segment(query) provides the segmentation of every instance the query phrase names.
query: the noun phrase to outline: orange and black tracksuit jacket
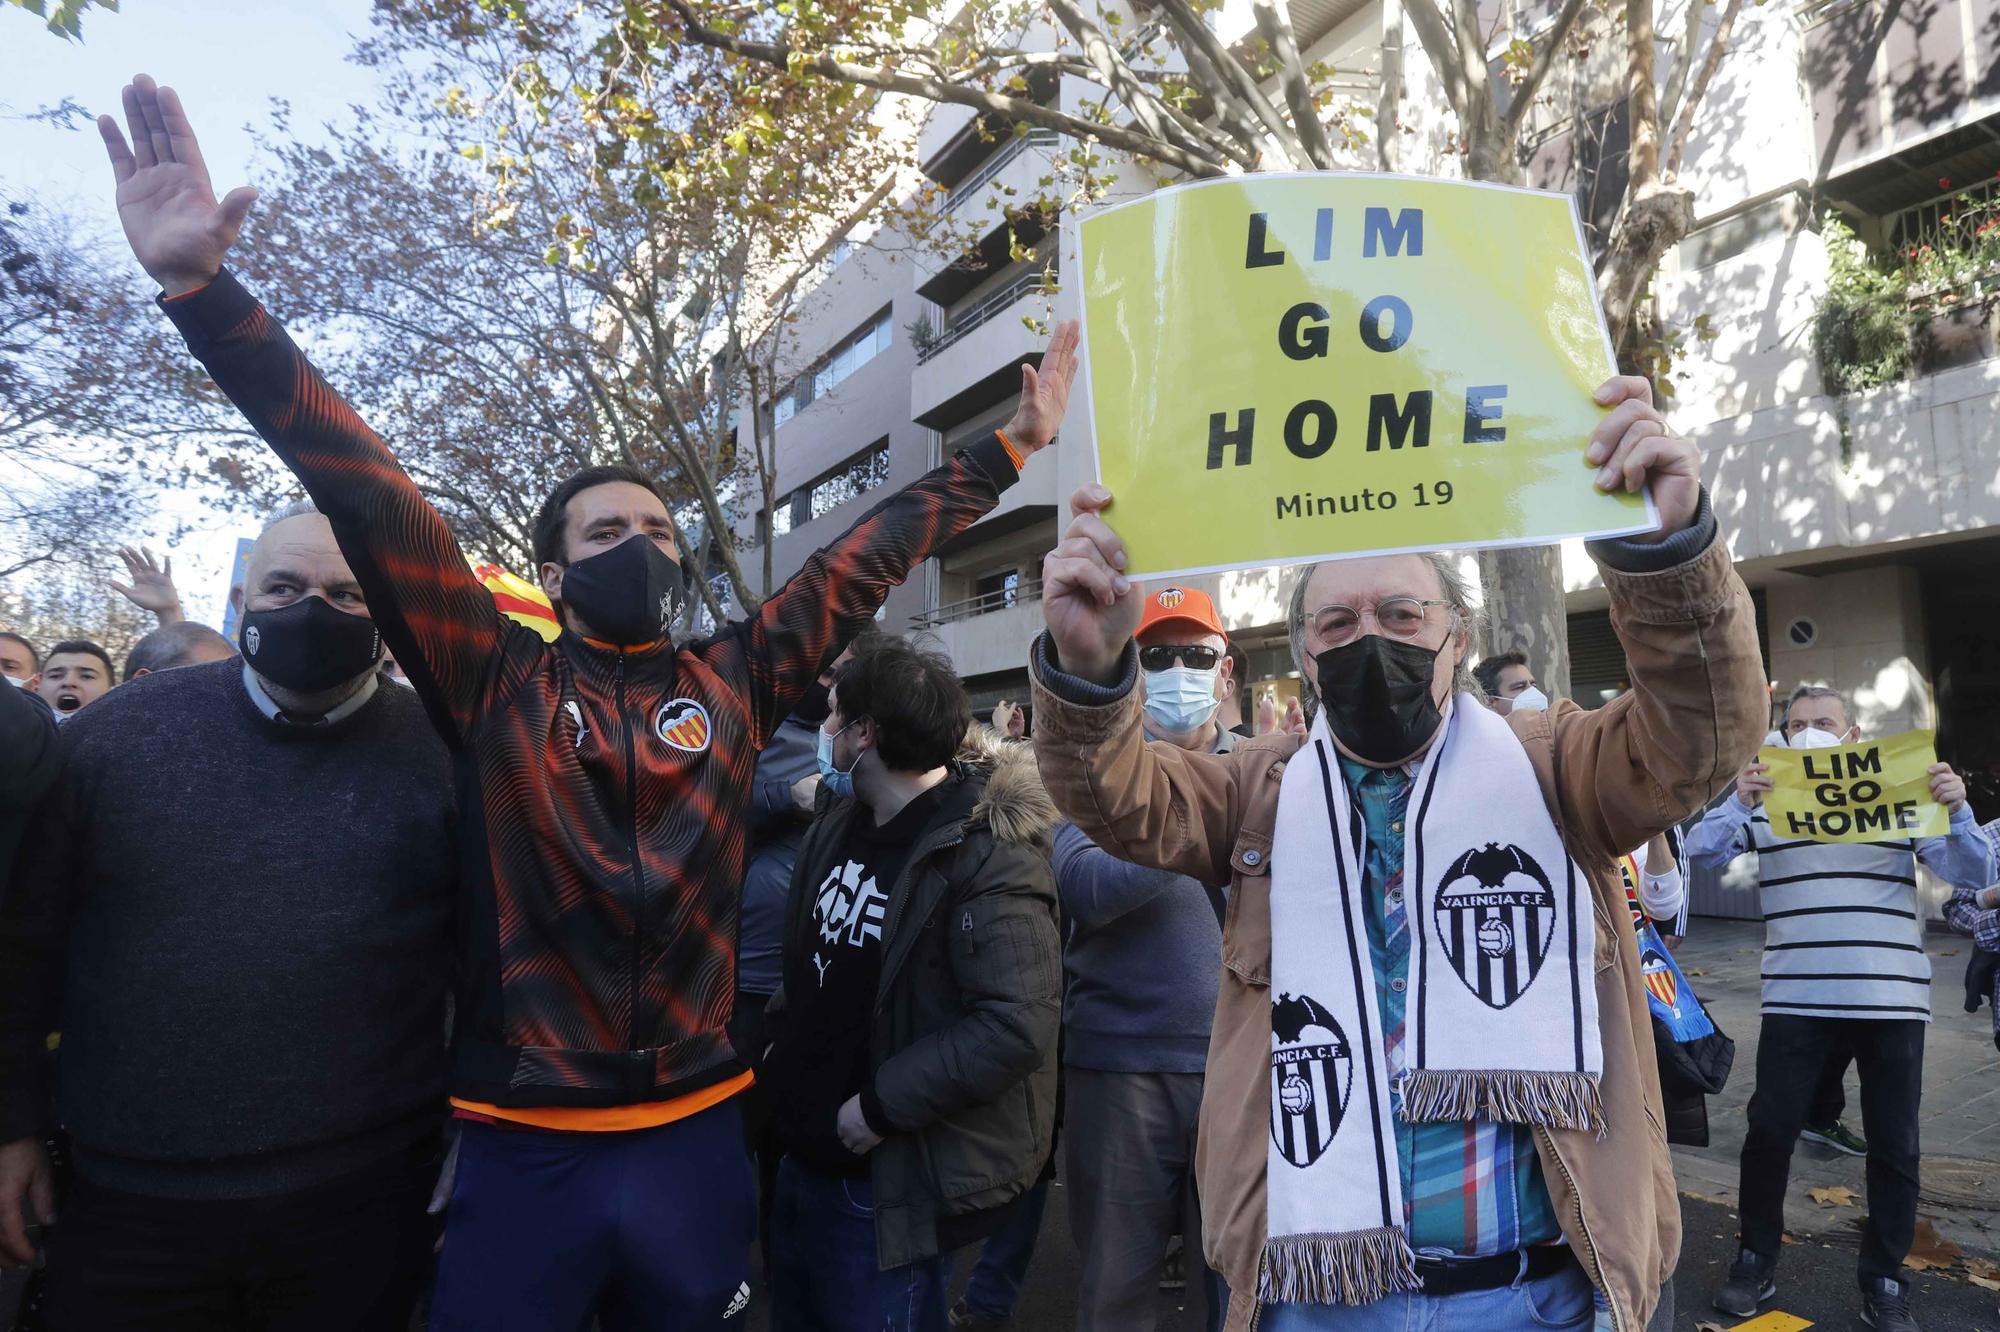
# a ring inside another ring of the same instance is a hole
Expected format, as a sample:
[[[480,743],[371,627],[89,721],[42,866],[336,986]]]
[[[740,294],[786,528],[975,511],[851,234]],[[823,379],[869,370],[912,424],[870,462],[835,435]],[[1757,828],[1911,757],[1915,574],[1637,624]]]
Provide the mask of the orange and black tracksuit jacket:
[[[302,482],[331,524],[375,619],[457,761],[464,822],[454,1098],[483,1107],[620,1107],[679,1100],[711,1101],[748,1079],[724,1032],[734,998],[734,958],[755,758],[805,689],[919,562],[991,510],[1019,470],[1011,445],[996,434],[972,446],[875,507],[768,599],[756,616],[685,648],[603,649],[566,632],[553,644],[501,615],[447,526],[378,438],[331,388],[262,307],[226,271],[204,289],[162,304],[213,378]]]

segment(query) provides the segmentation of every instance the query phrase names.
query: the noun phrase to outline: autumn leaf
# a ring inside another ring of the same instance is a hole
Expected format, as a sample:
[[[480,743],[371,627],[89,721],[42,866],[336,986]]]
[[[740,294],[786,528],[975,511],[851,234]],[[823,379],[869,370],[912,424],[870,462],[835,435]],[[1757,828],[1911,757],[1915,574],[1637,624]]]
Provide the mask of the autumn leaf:
[[[1959,1245],[1941,1236],[1933,1222],[1927,1218],[1919,1218],[1906,1264],[1912,1271],[1949,1269],[1964,1255]]]
[[[1828,1186],[1828,1187],[1808,1189],[1808,1193],[1812,1200],[1824,1206],[1840,1207],[1852,1205],[1856,1197],[1853,1191],[1843,1186]]]

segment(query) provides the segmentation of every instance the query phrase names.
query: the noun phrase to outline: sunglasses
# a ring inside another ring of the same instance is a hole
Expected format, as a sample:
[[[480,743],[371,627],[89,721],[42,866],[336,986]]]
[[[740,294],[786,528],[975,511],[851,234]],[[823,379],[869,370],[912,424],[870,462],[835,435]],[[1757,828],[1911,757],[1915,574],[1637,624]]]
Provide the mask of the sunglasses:
[[[1212,647],[1197,645],[1154,645],[1139,648],[1139,660],[1142,668],[1149,671],[1160,671],[1170,669],[1179,661],[1196,670],[1206,671],[1214,668],[1222,655],[1221,651]]]

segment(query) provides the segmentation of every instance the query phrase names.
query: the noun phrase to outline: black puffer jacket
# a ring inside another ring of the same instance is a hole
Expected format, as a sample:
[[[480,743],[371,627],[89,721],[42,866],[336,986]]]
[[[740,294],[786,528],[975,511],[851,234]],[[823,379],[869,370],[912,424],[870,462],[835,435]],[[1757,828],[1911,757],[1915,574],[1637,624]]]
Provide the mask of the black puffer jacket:
[[[871,1153],[878,1263],[884,1271],[938,1254],[938,1219],[1000,1207],[1032,1186],[1050,1155],[1055,1114],[1056,1056],[1062,985],[1057,904],[1047,845],[1058,816],[1039,779],[1029,746],[988,742],[981,754],[953,766],[946,793],[888,897],[871,1041],[875,1099],[895,1130]],[[814,891],[846,844],[850,820],[867,812],[852,799],[826,804],[801,847],[789,902],[788,953],[812,948]],[[783,991],[771,1001],[774,1021],[783,1022]]]

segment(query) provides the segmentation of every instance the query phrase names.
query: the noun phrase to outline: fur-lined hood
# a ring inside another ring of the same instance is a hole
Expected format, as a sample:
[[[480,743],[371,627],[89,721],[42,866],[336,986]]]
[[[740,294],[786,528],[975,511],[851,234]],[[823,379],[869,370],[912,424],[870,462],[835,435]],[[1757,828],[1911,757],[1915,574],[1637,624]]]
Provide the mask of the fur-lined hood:
[[[1031,743],[1003,739],[992,728],[974,722],[961,746],[958,761],[985,773],[985,787],[972,812],[973,819],[985,821],[998,841],[1027,846],[1047,847],[1062,817],[1043,785]]]

